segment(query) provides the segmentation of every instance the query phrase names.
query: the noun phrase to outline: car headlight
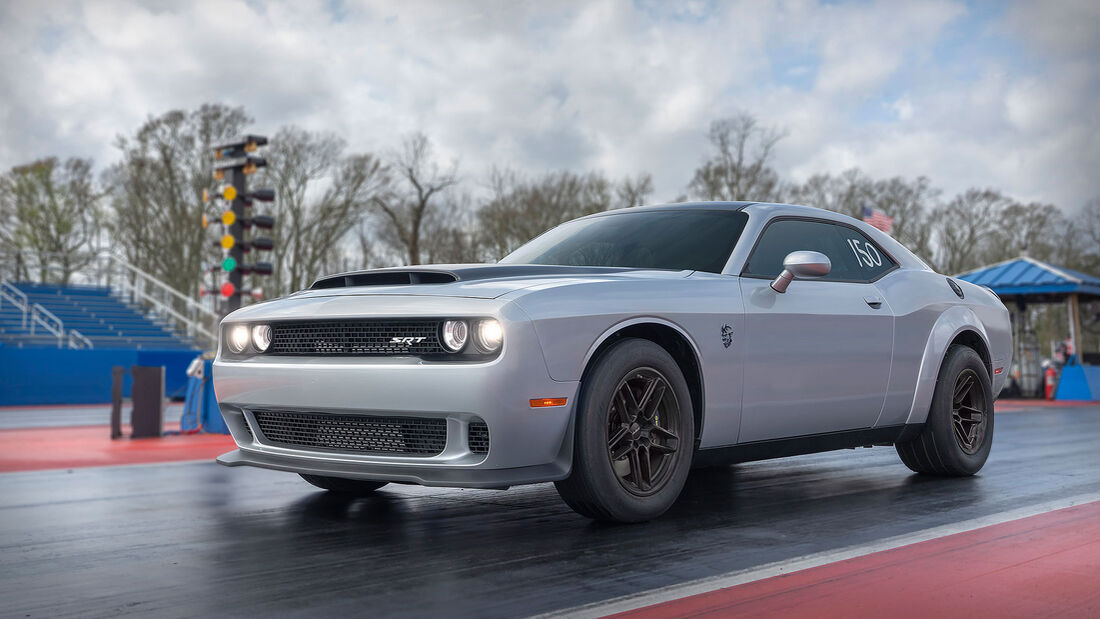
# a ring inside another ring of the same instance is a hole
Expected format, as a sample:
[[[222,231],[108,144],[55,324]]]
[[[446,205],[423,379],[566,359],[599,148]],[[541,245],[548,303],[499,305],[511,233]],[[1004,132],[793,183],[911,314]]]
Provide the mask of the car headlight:
[[[270,325],[261,324],[253,326],[251,331],[252,339],[252,344],[257,351],[261,353],[266,352],[270,346],[272,339],[272,329]]]
[[[443,325],[443,335],[442,339],[445,348],[452,353],[456,353],[462,350],[466,344],[468,338],[469,330],[467,323],[461,320],[446,320]]]
[[[247,325],[239,324],[230,328],[227,339],[227,345],[229,350],[234,354],[240,354],[248,347],[249,341],[249,329]]]
[[[503,336],[503,330],[499,322],[494,319],[488,319],[479,321],[476,328],[476,343],[481,350],[486,353],[494,353],[501,347]]]

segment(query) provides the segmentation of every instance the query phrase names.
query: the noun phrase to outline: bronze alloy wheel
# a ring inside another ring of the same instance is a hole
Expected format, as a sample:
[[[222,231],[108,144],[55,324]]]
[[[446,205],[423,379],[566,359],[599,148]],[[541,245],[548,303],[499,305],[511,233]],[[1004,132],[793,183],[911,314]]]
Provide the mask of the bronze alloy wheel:
[[[951,415],[952,426],[956,442],[965,453],[973,455],[982,447],[986,431],[987,421],[985,396],[977,375],[973,370],[967,369],[960,373],[954,385]]]
[[[675,393],[665,376],[655,369],[647,367],[632,371],[620,381],[611,400],[607,416],[607,453],[620,484],[631,493],[638,496],[647,496],[660,492],[674,472],[675,455],[680,447],[680,440],[674,429],[680,427],[680,409]]]

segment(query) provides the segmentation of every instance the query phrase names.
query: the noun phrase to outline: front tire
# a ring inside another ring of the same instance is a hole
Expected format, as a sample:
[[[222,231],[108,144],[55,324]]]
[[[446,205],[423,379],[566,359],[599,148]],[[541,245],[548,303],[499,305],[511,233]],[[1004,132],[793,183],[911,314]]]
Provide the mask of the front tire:
[[[360,480],[304,474],[299,474],[303,479],[316,487],[340,494],[355,496],[366,496],[371,494],[376,490],[386,485],[387,482]]]
[[[657,344],[647,340],[631,338],[616,343],[600,356],[582,388],[576,415],[573,463],[570,477],[555,484],[560,496],[577,513],[596,520],[616,522],[642,522],[658,517],[669,509],[681,492],[690,469],[694,442],[694,423],[690,393],[680,368],[670,354]]]
[[[987,368],[977,352],[966,346],[951,346],[941,366],[928,418],[920,434],[912,440],[894,445],[903,463],[915,472],[930,475],[959,477],[974,475],[982,468],[988,457],[992,445],[994,414],[992,388]]]

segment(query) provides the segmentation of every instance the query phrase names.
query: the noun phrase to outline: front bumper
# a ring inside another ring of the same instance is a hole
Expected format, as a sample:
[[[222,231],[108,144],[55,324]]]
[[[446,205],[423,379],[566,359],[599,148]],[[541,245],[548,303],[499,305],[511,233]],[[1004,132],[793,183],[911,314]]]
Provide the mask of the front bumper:
[[[220,409],[239,448],[218,458],[219,463],[229,466],[245,465],[317,475],[440,486],[494,488],[562,479],[569,475],[572,452],[571,418],[579,383],[551,380],[531,323],[505,312],[501,319],[506,329],[505,345],[497,359],[482,363],[432,363],[413,358],[339,358],[257,357],[241,360],[217,359],[214,365],[214,387]],[[253,412],[261,410],[319,414],[360,415],[446,419],[447,445],[439,454],[428,456],[340,451],[276,443],[265,438]],[[466,440],[470,422],[485,421],[489,430],[488,453],[473,453]],[[567,398],[567,407],[531,408],[531,398]]]

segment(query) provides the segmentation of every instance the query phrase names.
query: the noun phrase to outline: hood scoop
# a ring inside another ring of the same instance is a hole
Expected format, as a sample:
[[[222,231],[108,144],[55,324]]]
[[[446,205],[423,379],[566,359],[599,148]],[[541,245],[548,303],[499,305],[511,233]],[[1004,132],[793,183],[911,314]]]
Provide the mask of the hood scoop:
[[[432,284],[443,284],[458,281],[458,277],[453,273],[434,271],[412,271],[408,270],[394,271],[382,270],[344,274],[326,277],[319,279],[311,286],[311,290],[366,286],[382,286]]]
[[[445,284],[461,281],[488,280],[515,277],[552,276],[573,276],[622,273],[639,269],[611,267],[578,267],[551,265],[491,264],[467,264],[463,265],[441,265],[428,268],[397,267],[345,273],[320,278],[311,286],[311,290],[372,286],[391,286],[437,284]]]

